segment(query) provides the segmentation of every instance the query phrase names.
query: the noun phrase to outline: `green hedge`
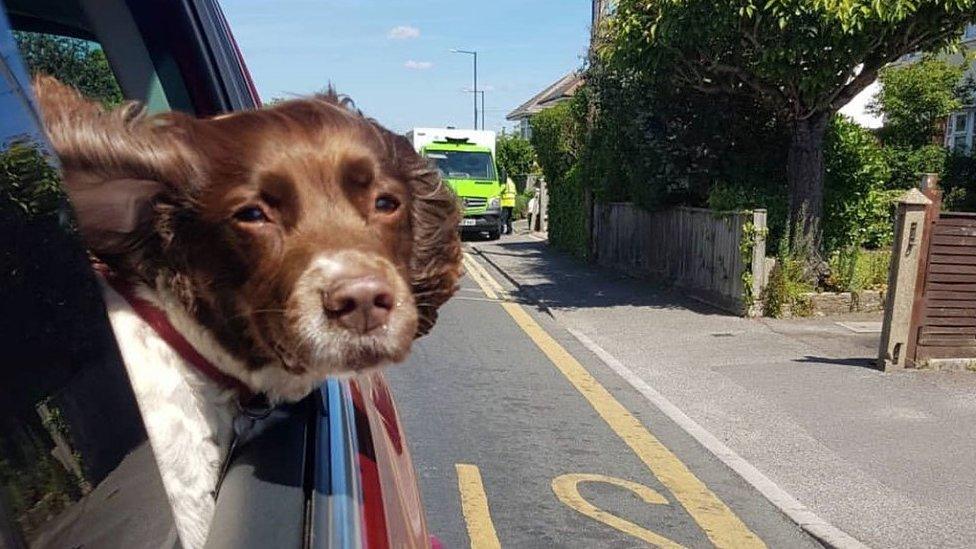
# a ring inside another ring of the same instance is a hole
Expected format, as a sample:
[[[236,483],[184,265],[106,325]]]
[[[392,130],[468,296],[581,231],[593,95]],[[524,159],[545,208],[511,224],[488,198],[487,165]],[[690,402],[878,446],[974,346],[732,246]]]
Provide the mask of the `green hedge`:
[[[585,187],[581,178],[577,152],[577,124],[572,102],[564,102],[536,114],[531,120],[532,134],[531,142],[536,153],[537,160],[547,182],[549,192],[548,201],[548,223],[549,241],[555,247],[584,259],[588,257],[587,214],[584,203]]]
[[[579,258],[584,259],[588,258],[589,252],[585,205],[584,200],[585,187],[582,183],[578,167],[573,166],[558,183],[549,186],[549,204],[548,231],[549,241],[557,248],[568,252]]]

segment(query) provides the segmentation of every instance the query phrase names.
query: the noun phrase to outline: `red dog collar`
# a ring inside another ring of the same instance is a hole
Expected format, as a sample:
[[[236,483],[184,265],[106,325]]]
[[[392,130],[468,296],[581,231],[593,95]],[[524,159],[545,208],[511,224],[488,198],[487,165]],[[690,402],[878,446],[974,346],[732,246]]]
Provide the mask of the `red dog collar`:
[[[211,362],[198,352],[186,338],[176,330],[164,312],[153,304],[137,295],[133,286],[110,271],[106,266],[96,264],[95,268],[112,288],[121,295],[141,319],[145,321],[175,352],[200,373],[221,386],[238,391],[241,402],[246,402],[252,399],[253,393],[243,382],[221,371]]]

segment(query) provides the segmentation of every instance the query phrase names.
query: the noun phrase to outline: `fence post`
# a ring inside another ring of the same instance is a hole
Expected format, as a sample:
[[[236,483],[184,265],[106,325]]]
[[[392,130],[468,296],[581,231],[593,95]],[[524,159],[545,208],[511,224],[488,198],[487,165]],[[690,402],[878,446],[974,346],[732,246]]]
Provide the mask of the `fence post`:
[[[743,260],[751,260],[751,289],[752,301],[746,314],[751,317],[761,315],[761,306],[760,299],[768,278],[765,272],[766,260],[767,211],[763,209],[755,209],[752,214],[752,222],[754,229],[753,235],[752,258],[743,258]]]
[[[886,371],[905,368],[909,341],[916,285],[919,274],[920,259],[925,251],[921,249],[924,234],[927,229],[926,212],[932,201],[917,189],[910,189],[898,200],[894,237],[885,308],[879,352],[878,367]]]

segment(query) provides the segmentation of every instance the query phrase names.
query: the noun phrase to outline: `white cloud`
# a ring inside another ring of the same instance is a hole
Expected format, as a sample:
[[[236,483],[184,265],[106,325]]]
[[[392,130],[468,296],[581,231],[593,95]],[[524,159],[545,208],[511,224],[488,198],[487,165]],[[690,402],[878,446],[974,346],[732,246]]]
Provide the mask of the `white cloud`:
[[[388,38],[396,40],[414,39],[420,37],[420,30],[416,27],[401,25],[391,29],[388,34]]]
[[[408,69],[415,70],[425,70],[429,69],[433,67],[433,63],[428,61],[421,61],[409,60],[404,63],[404,67]]]

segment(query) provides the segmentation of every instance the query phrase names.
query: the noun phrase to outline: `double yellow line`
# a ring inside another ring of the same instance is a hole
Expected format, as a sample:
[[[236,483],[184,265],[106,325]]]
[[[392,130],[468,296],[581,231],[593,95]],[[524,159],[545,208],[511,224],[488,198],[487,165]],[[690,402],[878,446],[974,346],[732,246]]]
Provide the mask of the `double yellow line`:
[[[482,266],[467,253],[463,254],[463,262],[466,272],[490,299],[499,299],[500,296],[506,296],[507,293],[501,285],[488,273],[486,269]]]
[[[558,343],[517,303],[502,302],[501,306],[587,401],[616,434],[627,444],[662,484],[668,489],[702,529],[711,542],[717,547],[730,548],[754,548],[765,547],[764,543],[699,479],[567,351]],[[459,468],[459,486],[462,491],[462,507],[468,525],[473,547],[500,547],[491,521],[487,501],[479,475],[477,484],[461,484],[461,469]],[[505,292],[501,285],[479,264],[466,253],[464,259],[469,274],[489,298],[496,299]],[[465,488],[470,489],[480,488],[484,504],[465,506]],[[483,534],[487,531],[486,524],[490,527],[490,535]]]

